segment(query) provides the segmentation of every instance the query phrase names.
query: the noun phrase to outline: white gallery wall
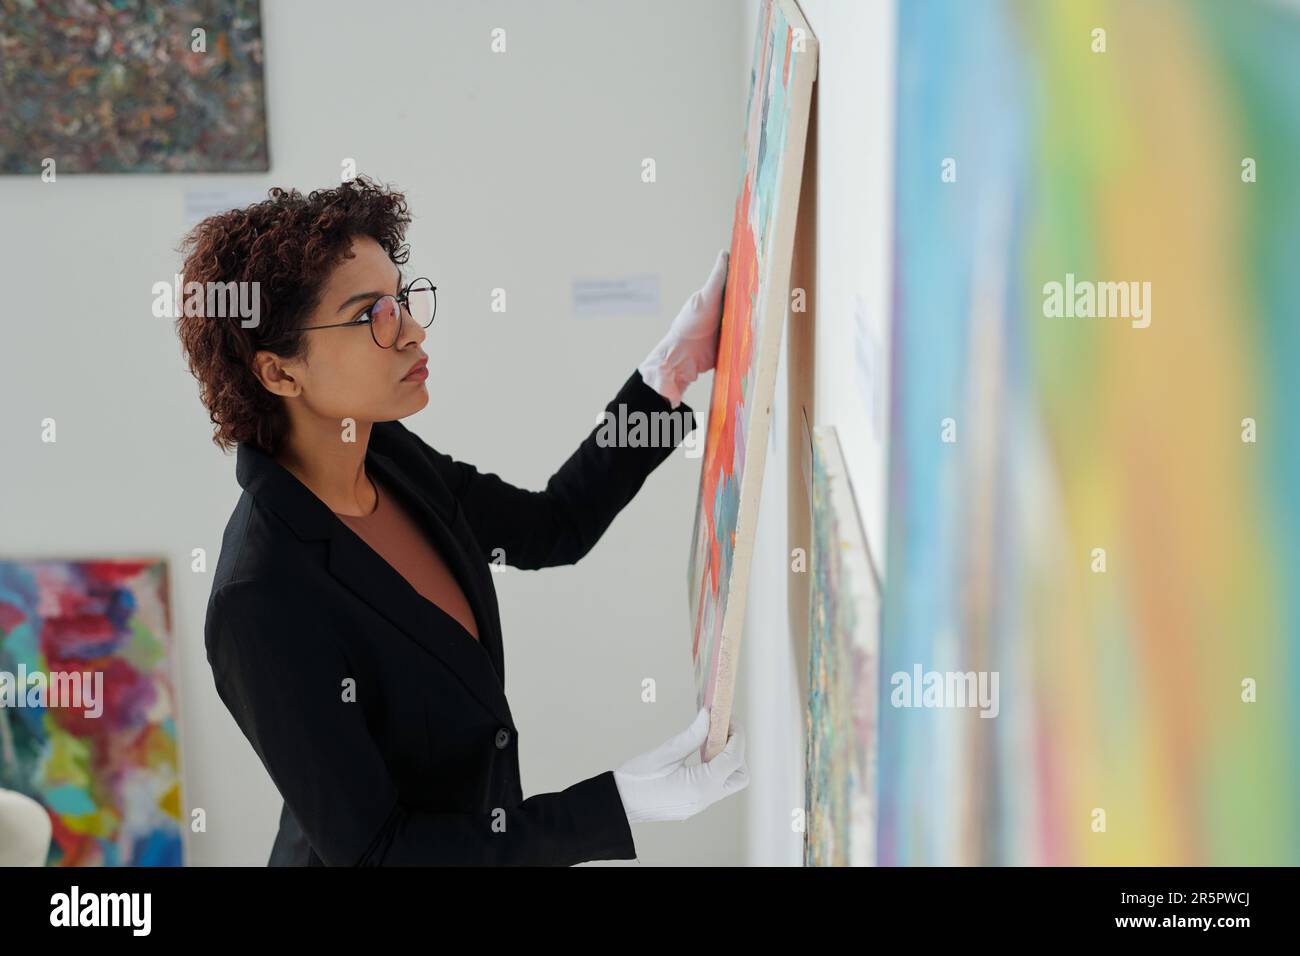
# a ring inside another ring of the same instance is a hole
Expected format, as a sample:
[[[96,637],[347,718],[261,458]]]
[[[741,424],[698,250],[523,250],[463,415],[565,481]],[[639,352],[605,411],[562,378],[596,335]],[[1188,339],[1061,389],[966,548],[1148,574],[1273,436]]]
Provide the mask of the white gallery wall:
[[[203,618],[224,524],[239,495],[233,459],[217,450],[169,320],[152,317],[152,285],[175,275],[186,191],[334,185],[347,158],[362,172],[405,189],[414,212],[412,265],[439,284],[439,315],[428,337],[430,404],[406,423],[436,447],[525,487],[540,488],[594,425],[597,414],[667,328],[678,307],[705,279],[718,249],[729,243],[753,30],[740,30],[747,0],[628,2],[498,0],[492,3],[394,0],[358,6],[338,0],[264,0],[263,9],[271,173],[245,176],[135,175],[0,178],[0,275],[6,304],[0,355],[0,554],[6,557],[164,556],[170,560],[185,808],[206,811],[206,833],[186,833],[187,860],[194,864],[263,864],[277,827],[280,801],[262,766],[215,693],[203,646]],[[507,689],[520,730],[525,795],[556,790],[613,767],[683,729],[695,713],[685,578],[700,462],[677,449],[584,561],[573,567],[496,575],[506,643]],[[806,5],[823,41],[823,73],[846,84],[823,108],[824,125],[841,131],[823,150],[858,149],[826,172],[825,189],[849,185],[852,162],[869,162],[880,148],[858,130],[871,116],[883,39],[849,27],[887,21],[874,7],[830,0]],[[768,797],[757,787],[688,821],[633,827],[642,864],[743,863],[745,807]],[[573,277],[612,278],[646,273],[660,277],[658,314],[575,319],[570,304]],[[826,241],[839,245],[845,259],[823,256],[826,305],[837,307],[841,282],[869,282],[867,230],[828,218]],[[753,721],[752,765],[793,756],[793,725],[775,726]],[[750,709],[778,660],[748,672]],[[710,376],[685,396],[705,414]],[[506,28],[507,53],[490,53],[490,30]],[[766,812],[751,822],[751,840],[774,829]],[[490,311],[491,290],[506,288],[508,311]],[[40,422],[57,421],[57,443],[41,443]],[[656,159],[657,183],[640,181],[645,157]],[[206,549],[207,572],[190,571],[194,548]],[[657,682],[657,702],[640,699],[645,678]],[[749,643],[755,659],[764,648],[761,632]]]
[[[894,116],[895,8],[894,0],[801,0],[800,5],[819,43],[817,143],[816,301],[814,425],[836,425],[872,554],[883,574],[887,405]],[[747,804],[746,863],[758,865],[800,865],[804,836],[792,829],[794,811],[805,807],[803,715],[798,680],[807,660],[793,652],[788,622],[787,584],[791,568],[787,527],[788,468],[790,456],[799,454],[787,442],[787,326],[778,373],[738,678],[737,711],[750,740],[751,783]],[[742,26],[746,84],[760,3],[750,0]]]

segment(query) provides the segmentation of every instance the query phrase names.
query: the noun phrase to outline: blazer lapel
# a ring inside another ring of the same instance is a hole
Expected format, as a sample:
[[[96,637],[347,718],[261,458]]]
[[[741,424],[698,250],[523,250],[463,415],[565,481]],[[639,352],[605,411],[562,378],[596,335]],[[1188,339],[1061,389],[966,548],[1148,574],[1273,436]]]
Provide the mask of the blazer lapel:
[[[387,457],[369,448],[366,463],[399,494],[403,505],[433,540],[462,587],[474,613],[481,640],[476,641],[460,624],[417,592],[394,568],[332,513],[324,503],[283,466],[251,444],[238,445],[236,473],[240,484],[257,498],[258,503],[277,513],[301,540],[324,540],[328,542],[327,569],[339,582],[427,652],[440,659],[482,703],[504,723],[514,727],[500,674],[499,656],[499,620],[474,575],[466,552],[429,502],[415,490]]]
[[[459,514],[458,505],[449,513],[442,512],[386,454],[375,450],[372,444],[367,457],[368,466],[395,492],[402,504],[421,526],[448,565],[470,604],[478,630],[478,641],[466,631],[465,639],[485,651],[494,670],[497,683],[503,685],[502,641],[498,606],[482,563],[475,560],[454,530]]]

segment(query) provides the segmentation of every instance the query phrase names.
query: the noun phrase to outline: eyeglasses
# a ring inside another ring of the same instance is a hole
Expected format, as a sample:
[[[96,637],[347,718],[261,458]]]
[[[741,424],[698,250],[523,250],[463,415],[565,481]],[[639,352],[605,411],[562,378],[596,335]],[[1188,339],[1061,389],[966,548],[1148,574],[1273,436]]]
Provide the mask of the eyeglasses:
[[[385,295],[376,300],[365,312],[349,322],[306,327],[303,332],[322,328],[347,327],[368,324],[374,341],[381,348],[390,348],[396,343],[401,331],[404,306],[416,323],[425,328],[430,326],[436,314],[436,288],[429,279],[422,277],[413,280],[397,296]]]

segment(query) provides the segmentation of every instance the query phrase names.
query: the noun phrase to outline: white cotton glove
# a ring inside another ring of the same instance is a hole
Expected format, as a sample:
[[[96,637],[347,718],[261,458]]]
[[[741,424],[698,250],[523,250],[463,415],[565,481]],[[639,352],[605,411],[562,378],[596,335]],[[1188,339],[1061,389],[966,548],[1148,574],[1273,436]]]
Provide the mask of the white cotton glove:
[[[638,367],[644,381],[668,400],[673,408],[677,407],[686,388],[701,374],[715,368],[722,315],[722,306],[729,263],[729,250],[722,249],[704,286],[690,297],[678,313],[665,337]]]
[[[612,772],[630,823],[657,821],[680,821],[690,817],[726,796],[744,789],[750,782],[744,755],[745,741],[742,726],[732,720],[727,745],[710,762],[686,766],[685,761],[701,747],[708,734],[709,710],[703,707],[690,726],[655,749],[632,759]]]
[[[42,867],[46,864],[52,837],[52,824],[48,813],[42,804],[33,799],[15,791],[0,789],[0,867]]]

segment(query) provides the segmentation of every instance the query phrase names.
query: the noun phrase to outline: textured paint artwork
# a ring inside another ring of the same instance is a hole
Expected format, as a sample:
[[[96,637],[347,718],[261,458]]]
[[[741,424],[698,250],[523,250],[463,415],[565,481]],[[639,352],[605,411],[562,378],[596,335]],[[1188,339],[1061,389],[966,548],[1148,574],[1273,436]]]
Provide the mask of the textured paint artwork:
[[[1300,196],[1292,177],[1300,145],[1300,11],[1281,3],[1202,0],[1058,4],[924,0],[899,5],[896,253],[887,559],[882,631],[879,855],[881,864],[1300,865],[1300,418],[1294,413],[1300,344],[1294,285],[1300,253]]]
[[[0,172],[14,174],[44,173],[52,159],[54,173],[177,172],[249,172],[269,169],[259,0],[161,0],[149,3],[70,2],[58,3],[0,0]]]
[[[806,752],[804,865],[867,866],[875,864],[876,818],[877,692],[880,605],[878,585],[835,427],[819,425],[812,434],[811,546],[808,570],[812,577],[809,610],[809,694],[805,717]]]
[[[50,865],[173,866],[182,865],[181,801],[166,564],[159,560],[106,560],[98,561],[0,561],[0,787],[24,793],[45,805],[54,823]]]
[[[711,708],[710,729],[700,755],[709,760],[725,746],[743,618],[750,557],[759,500],[782,327],[785,317],[806,131],[817,61],[817,43],[793,0],[766,0],[760,13],[752,68],[740,187],[735,209],[717,365],[714,375],[688,574],[697,704]]]

